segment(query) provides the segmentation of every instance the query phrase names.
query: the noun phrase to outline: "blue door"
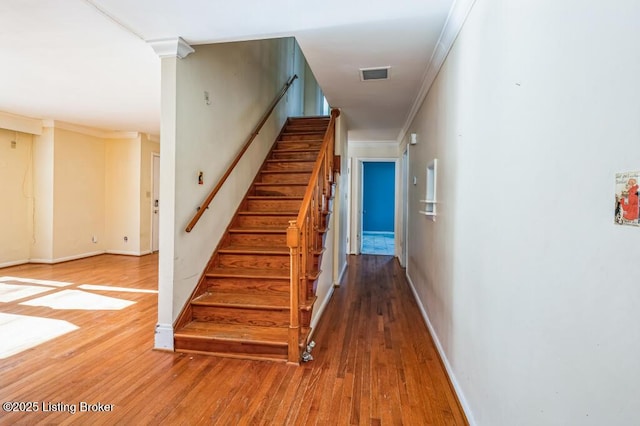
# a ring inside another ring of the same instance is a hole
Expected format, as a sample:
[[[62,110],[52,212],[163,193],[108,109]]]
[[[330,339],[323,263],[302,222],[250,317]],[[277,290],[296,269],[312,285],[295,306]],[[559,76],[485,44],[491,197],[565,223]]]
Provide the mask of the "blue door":
[[[363,232],[394,232],[394,211],[395,189],[395,162],[363,162]]]

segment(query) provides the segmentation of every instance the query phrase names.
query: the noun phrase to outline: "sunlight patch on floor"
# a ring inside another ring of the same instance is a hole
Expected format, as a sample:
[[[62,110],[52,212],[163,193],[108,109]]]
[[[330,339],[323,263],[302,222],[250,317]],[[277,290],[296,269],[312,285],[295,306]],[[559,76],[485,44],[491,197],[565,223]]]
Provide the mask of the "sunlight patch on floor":
[[[158,292],[157,290],[153,290],[130,288],[110,286],[96,285],[86,284],[82,284],[77,287],[86,290],[112,291],[123,292],[146,293],[153,294],[157,294]]]
[[[28,301],[20,303],[21,305],[34,306],[42,306],[54,309],[96,310],[120,310],[132,305],[136,302],[116,298],[89,293],[79,290],[64,290],[54,294],[48,295]]]
[[[10,284],[0,282],[0,301],[5,303],[10,302],[32,296],[55,289],[56,288],[51,287],[35,286],[26,285],[18,284],[20,285]]]
[[[66,321],[53,319],[10,314],[0,313],[0,341],[3,343],[0,346],[0,360],[38,345],[62,335],[80,328]]]
[[[0,278],[0,282],[13,283],[22,283],[42,285],[48,286],[59,287],[64,287],[73,284],[73,283],[57,281],[26,278],[4,276]]]

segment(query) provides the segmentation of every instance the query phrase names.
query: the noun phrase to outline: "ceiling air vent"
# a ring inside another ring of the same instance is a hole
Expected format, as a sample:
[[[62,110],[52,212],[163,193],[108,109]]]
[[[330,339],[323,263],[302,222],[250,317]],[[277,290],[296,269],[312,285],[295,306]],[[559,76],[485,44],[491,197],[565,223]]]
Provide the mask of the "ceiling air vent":
[[[384,80],[388,80],[390,73],[390,66],[385,67],[367,68],[360,68],[360,73],[361,81]]]

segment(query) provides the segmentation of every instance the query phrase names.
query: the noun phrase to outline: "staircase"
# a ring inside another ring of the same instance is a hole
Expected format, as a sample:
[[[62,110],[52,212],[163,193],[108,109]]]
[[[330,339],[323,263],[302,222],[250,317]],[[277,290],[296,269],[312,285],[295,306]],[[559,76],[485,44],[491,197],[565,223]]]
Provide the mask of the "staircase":
[[[291,362],[290,341],[291,256],[287,241],[289,222],[296,219],[329,123],[329,117],[310,117],[306,118],[289,118],[211,258],[199,283],[175,326],[174,347],[177,352],[191,352],[230,357]],[[304,280],[303,297],[299,297],[300,303],[298,354],[302,352],[310,332],[310,321],[323,247],[317,247],[312,254],[312,271]],[[329,209],[325,208],[316,231],[320,234],[319,240],[323,243]]]

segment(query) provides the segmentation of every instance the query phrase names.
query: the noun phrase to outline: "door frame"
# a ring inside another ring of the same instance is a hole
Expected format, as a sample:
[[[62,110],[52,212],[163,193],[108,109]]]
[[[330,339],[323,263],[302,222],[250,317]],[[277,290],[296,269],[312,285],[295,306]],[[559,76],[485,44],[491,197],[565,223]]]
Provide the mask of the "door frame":
[[[399,217],[398,213],[399,207],[399,159],[395,157],[354,157],[354,163],[355,169],[352,174],[357,181],[351,186],[355,194],[352,194],[352,198],[356,202],[351,204],[351,213],[350,228],[351,232],[350,239],[352,243],[350,246],[350,253],[358,255],[361,254],[362,246],[362,230],[363,222],[362,217],[364,184],[363,179],[363,163],[368,162],[389,162],[394,163],[394,185],[395,189],[394,194],[394,256],[398,256],[398,241]]]
[[[157,232],[154,228],[154,211],[155,207],[154,204],[156,189],[158,194],[158,200],[160,196],[160,153],[151,152],[151,184],[150,213],[151,217],[150,224],[150,252],[154,253],[156,242],[159,250],[159,235],[160,231],[159,222],[159,211],[158,214],[158,227]],[[158,160],[158,168],[157,181],[155,178],[155,163],[156,157]]]
[[[400,254],[398,257],[400,265],[405,268],[407,267],[407,259],[408,241],[409,235],[408,231],[409,213],[408,203],[409,197],[408,198],[409,190],[409,172],[410,154],[409,145],[406,145],[402,154],[401,163],[401,184],[402,194],[401,192],[402,199],[399,207],[402,213],[401,216],[402,219],[400,227],[402,231],[401,234],[401,241],[399,242]]]

